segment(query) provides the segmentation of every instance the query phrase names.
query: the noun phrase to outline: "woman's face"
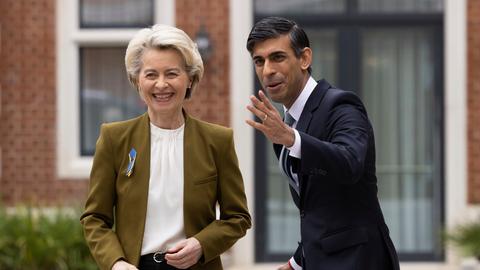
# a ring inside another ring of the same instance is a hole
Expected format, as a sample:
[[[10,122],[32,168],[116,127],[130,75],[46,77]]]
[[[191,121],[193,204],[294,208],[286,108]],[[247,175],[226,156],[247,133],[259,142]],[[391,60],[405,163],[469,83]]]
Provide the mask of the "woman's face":
[[[139,74],[139,78],[138,82],[140,95],[142,99],[147,105],[149,113],[160,116],[160,115],[171,116],[176,113],[181,113],[182,106],[185,99],[186,89],[192,85],[185,69],[185,64],[183,58],[179,52],[173,49],[147,49],[142,56],[142,67]]]

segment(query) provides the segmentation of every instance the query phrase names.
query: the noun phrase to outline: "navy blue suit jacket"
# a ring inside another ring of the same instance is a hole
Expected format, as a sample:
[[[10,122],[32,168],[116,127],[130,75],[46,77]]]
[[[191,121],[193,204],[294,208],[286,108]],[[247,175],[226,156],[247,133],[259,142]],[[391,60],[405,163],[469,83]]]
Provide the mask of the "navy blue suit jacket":
[[[375,168],[375,155],[374,134],[365,109],[361,101],[354,93],[333,88],[327,81],[321,79],[307,101],[296,127],[301,137],[301,160],[291,157],[293,170],[299,176],[300,196],[291,188],[292,198],[299,209],[301,221],[301,241],[295,255],[295,259],[305,270],[349,270],[353,269],[380,270],[399,269],[398,258],[380,207],[377,195],[377,182]],[[274,145],[275,153],[279,156],[282,145]]]

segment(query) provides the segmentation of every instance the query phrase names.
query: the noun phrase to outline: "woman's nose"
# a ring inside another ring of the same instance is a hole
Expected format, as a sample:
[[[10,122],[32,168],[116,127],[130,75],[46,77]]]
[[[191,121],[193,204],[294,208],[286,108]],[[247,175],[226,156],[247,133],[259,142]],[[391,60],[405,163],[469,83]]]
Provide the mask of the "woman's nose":
[[[169,86],[168,82],[165,80],[161,78],[157,79],[156,83],[156,87],[161,88],[165,88]]]

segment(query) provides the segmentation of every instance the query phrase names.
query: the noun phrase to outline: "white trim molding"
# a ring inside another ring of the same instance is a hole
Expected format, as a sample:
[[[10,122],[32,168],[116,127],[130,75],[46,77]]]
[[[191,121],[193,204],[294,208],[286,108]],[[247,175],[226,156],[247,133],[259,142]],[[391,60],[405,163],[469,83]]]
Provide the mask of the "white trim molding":
[[[253,5],[252,0],[230,0],[229,4],[230,40],[230,107],[232,126],[234,130],[234,137],[240,168],[243,176],[250,214],[254,219],[254,165],[253,161],[254,153],[254,132],[251,127],[244,123],[246,119],[252,118],[251,113],[245,108],[249,102],[249,97],[253,92],[254,83],[253,72],[253,64],[250,56],[246,48],[246,40],[253,24]],[[233,262],[235,266],[245,266],[248,270],[254,263],[254,224],[245,237],[238,241],[233,250]]]
[[[457,224],[463,222],[468,213],[467,189],[467,100],[467,28],[466,0],[445,0],[445,37],[444,41],[445,45],[445,67],[444,71],[445,75],[445,98],[444,102],[445,106],[445,143],[446,147],[445,152],[445,210],[446,224],[447,229],[451,228]],[[451,269],[458,269],[459,259],[454,250],[448,247],[446,254],[446,263],[452,267]]]
[[[84,157],[80,155],[80,144],[79,85],[79,47],[85,45],[105,46],[118,45],[126,45],[139,29],[80,29],[78,25],[78,16],[79,12],[78,1],[72,1],[56,0],[56,11],[56,52],[57,58],[56,62],[57,120],[57,174],[60,179],[84,179],[88,178],[92,163],[92,157]],[[159,23],[171,25],[175,25],[175,0],[155,0],[154,4],[155,14],[155,23]]]

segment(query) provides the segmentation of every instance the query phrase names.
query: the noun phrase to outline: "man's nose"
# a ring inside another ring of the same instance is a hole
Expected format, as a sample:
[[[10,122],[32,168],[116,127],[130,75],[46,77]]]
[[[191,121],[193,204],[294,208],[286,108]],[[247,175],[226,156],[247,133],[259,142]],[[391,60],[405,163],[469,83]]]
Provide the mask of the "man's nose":
[[[266,60],[264,64],[263,71],[263,76],[269,76],[275,73],[276,72],[274,64],[270,61]]]

